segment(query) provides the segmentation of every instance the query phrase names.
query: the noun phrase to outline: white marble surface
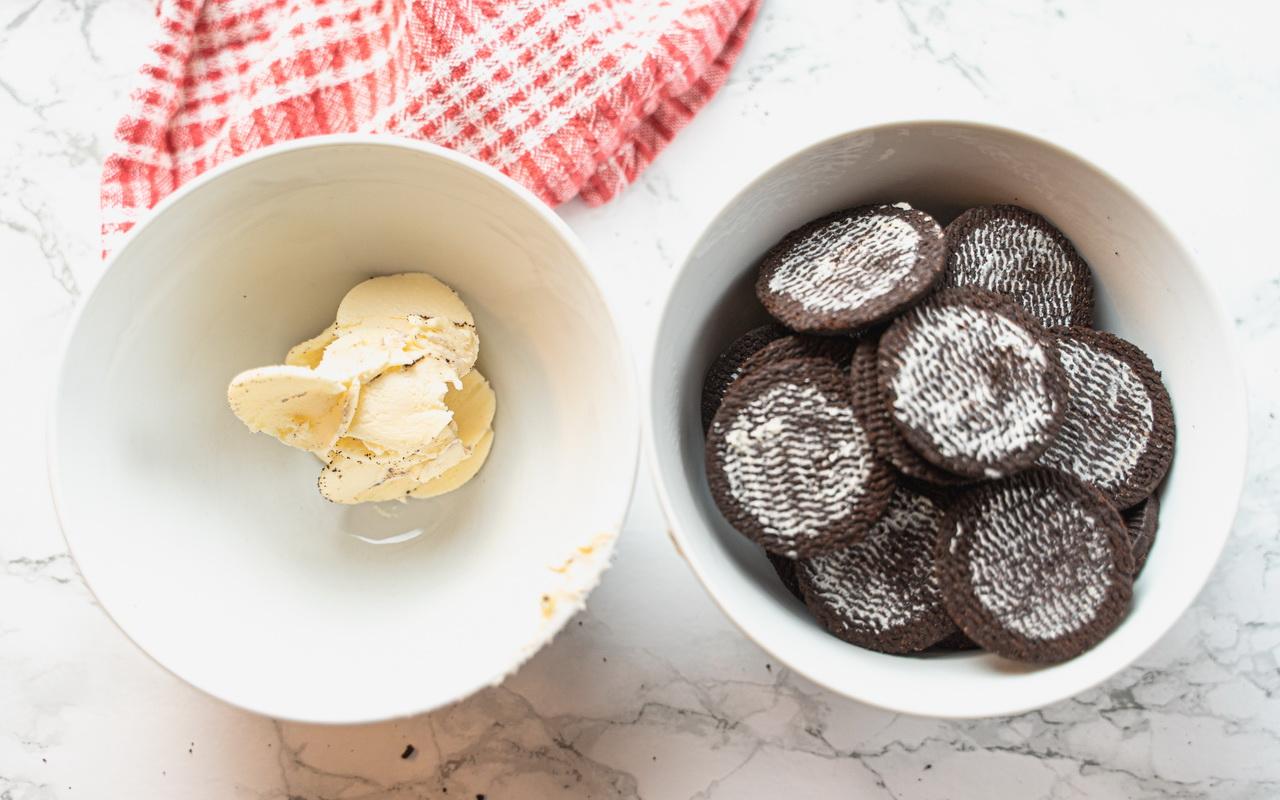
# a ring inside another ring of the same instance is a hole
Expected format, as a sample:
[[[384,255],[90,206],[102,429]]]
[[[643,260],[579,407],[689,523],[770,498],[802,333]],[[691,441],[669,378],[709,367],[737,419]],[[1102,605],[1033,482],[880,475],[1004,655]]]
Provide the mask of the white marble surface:
[[[96,187],[101,160],[151,27],[148,0],[0,0],[0,355],[4,368],[1,434],[9,453],[0,463],[0,798],[453,798],[616,797],[683,798],[872,797],[903,798],[1268,798],[1280,796],[1280,425],[1280,261],[1275,257],[1275,188],[1280,182],[1280,52],[1273,43],[1280,7],[1268,2],[1045,2],[1025,0],[771,0],[727,88],[627,194],[601,210],[570,204],[562,213],[594,252],[639,360],[675,266],[702,226],[737,185],[787,151],[829,132],[894,117],[959,116],[1016,125],[1074,147],[1127,181],[1162,211],[1201,259],[1237,322],[1251,382],[1251,468],[1241,511],[1226,553],[1196,605],[1152,652],[1097,690],[1039,712],[1010,719],[957,723],[895,716],[832,696],[783,669],[737,633],[712,605],[671,548],[646,475],[642,480],[615,566],[576,623],[506,684],[431,716],[372,726],[324,728],[276,722],[229,708],[185,686],[139,653],[94,605],[65,552],[45,487],[41,425],[57,342],[77,300],[97,276]]]

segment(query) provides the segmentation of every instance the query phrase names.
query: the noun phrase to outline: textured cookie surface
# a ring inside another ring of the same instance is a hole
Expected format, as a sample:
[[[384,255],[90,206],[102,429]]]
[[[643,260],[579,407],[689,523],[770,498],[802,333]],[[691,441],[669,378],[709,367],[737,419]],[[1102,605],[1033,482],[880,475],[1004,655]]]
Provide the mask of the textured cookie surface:
[[[810,223],[790,233],[764,256],[757,284],[757,294],[766,309],[777,319],[796,331],[825,334],[856,331],[898,313],[926,294],[941,279],[946,261],[942,229],[932,217],[905,204],[864,206],[838,212]]]
[[[801,590],[812,613],[831,633],[844,640],[863,647],[887,653],[907,653],[925,649],[953,633],[955,628],[943,605],[933,567],[934,553],[944,513],[926,496],[899,485],[894,492],[882,517],[875,523],[865,537],[847,548],[799,561],[796,568]]]
[[[1149,555],[1157,534],[1159,511],[1159,501],[1157,495],[1153,494],[1129,509],[1123,514],[1129,535],[1134,563],[1134,578],[1141,574]]]
[[[1170,397],[1149,358],[1134,345],[1109,333],[1078,327],[1055,330],[1060,362],[1068,380],[1069,396],[1064,423],[1055,440],[1039,459],[1040,464],[1067,472],[1101,490],[1118,508],[1125,508],[1150,495],[1169,470],[1174,451],[1175,427]]]
[[[969,209],[946,228],[947,266],[941,287],[976,286],[1009,295],[1046,327],[1093,324],[1094,295],[1091,271],[1066,236],[1041,216],[1018,206],[996,205]]]
[[[946,609],[966,635],[989,651],[1018,660],[1048,663],[1063,661],[1085,652],[1110,633],[1125,615],[1131,597],[1133,562],[1128,533],[1120,515],[1099,491],[1062,473],[1036,468],[999,482],[984,484],[968,491],[947,513],[937,551],[936,569]]]
[[[862,537],[887,504],[893,481],[888,467],[875,457],[862,422],[856,417],[845,374],[825,359],[793,359],[763,366],[739,379],[729,389],[709,431],[706,447],[706,468],[711,494],[732,527],[775,554],[804,558],[843,547]]]
[[[747,374],[763,365],[798,358],[820,358],[828,360],[843,370],[848,371],[856,340],[846,336],[816,336],[800,334],[793,334],[780,337],[768,343],[744,360],[740,368],[740,374]]]
[[[1005,296],[974,288],[941,290],[896,320],[882,336],[878,350],[878,375],[895,424],[915,451],[942,470],[973,478],[1000,478],[1032,464],[1051,443],[1062,423],[1067,403],[1066,382],[1053,341],[1035,321]]]
[[[873,447],[880,458],[888,462],[903,475],[916,480],[943,486],[959,485],[972,481],[935,466],[917,453],[907,442],[894,422],[878,376],[877,354],[878,340],[872,337],[868,337],[858,343],[851,360],[850,380],[855,404],[866,424]]]
[[[772,323],[750,330],[733,341],[713,362],[704,379],[701,402],[703,429],[707,429],[729,386],[744,372],[743,365],[748,358],[765,346],[788,333],[784,327]]]

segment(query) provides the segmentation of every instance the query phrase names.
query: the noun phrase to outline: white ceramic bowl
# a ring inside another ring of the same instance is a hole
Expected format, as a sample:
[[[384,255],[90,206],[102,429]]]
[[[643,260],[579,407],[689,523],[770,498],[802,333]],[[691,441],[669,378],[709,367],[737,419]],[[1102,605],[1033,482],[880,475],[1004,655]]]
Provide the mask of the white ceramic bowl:
[[[658,329],[649,393],[650,441],[659,490],[679,549],[714,600],[751,639],[800,673],[840,694],[895,711],[936,717],[976,717],[1009,714],[1040,707],[1081,692],[1125,667],[1152,645],[1190,604],[1207,578],[1230,530],[1243,478],[1246,424],[1244,390],[1228,321],[1191,258],[1148,207],[1104,172],[1058,147],[1012,131],[968,123],[913,122],[857,130],[813,145],[777,165],[749,184],[719,214],[693,248],[674,285]],[[1018,203],[1043,213],[1070,237],[1097,275],[1099,325],[1139,344],[1164,373],[1178,421],[1177,455],[1164,491],[1159,535],[1144,572],[1136,585],[1132,611],[1118,629],[1096,648],[1070,662],[1047,668],[1026,667],[982,653],[929,658],[896,657],[859,649],[826,634],[780,584],[760,551],[723,521],[707,491],[698,407],[701,386],[708,364],[735,336],[767,319],[752,291],[758,259],[784,233],[827,212],[863,203],[905,200],[938,216],[943,225],[968,206],[1000,202]]]
[[[79,569],[107,613],[153,659],[202,690],[242,707],[277,717],[322,722],[369,721],[434,709],[502,679],[551,638],[577,609],[607,567],[632,489],[639,438],[631,365],[576,239],[558,217],[532,195],[492,169],[443,149],[402,140],[343,136],[303,140],[264,151],[214,170],[166,199],[118,252],[81,310],[65,349],[50,425],[51,480],[63,529]],[[248,431],[226,406],[225,385],[241,369],[280,362],[287,348],[328,325],[344,292],[371,275],[405,271],[429,271],[457,290],[474,313],[482,343],[479,365],[498,393],[493,451],[479,476],[462,489],[437,499],[354,507],[329,504],[316,491],[319,463],[310,455]]]

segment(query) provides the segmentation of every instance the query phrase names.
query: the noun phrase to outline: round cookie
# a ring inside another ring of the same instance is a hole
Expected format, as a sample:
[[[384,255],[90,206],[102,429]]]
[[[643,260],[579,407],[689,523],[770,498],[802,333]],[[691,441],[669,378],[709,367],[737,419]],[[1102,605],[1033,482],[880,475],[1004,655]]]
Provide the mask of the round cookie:
[[[893,484],[890,469],[875,457],[862,422],[856,417],[845,375],[826,359],[790,359],[762,366],[731,385],[707,435],[706,468],[711,494],[726,519],[742,534],[774,553],[792,558],[812,556],[844,547],[862,537],[886,507]]]
[[[893,316],[925,296],[940,281],[946,262],[942,229],[932,217],[903,203],[894,205],[868,205],[837,212],[807,224],[787,235],[764,256],[756,287],[757,295],[770,314],[792,329],[807,333],[829,334],[853,332]]]
[[[786,329],[774,323],[770,323],[750,330],[738,337],[714,360],[705,377],[702,390],[701,411],[704,432],[708,429],[729,385],[741,375],[743,362],[763,347],[787,333]]]
[[[779,579],[786,589],[801,602],[805,602],[799,586],[796,570],[796,561],[792,559],[770,553],[766,551],[765,554]]]
[[[1134,570],[1133,574],[1135,579],[1141,574],[1146,562],[1157,533],[1159,510],[1159,501],[1157,495],[1153,494],[1123,513],[1131,545],[1134,563]]]
[[[999,478],[1031,465],[1048,448],[1061,426],[1067,406],[1067,380],[1058,361],[1054,339],[1009,298],[978,288],[941,290],[894,322],[882,336],[878,350],[878,378],[895,425],[911,447],[925,459],[941,469],[969,478]]]
[[[1170,397],[1150,359],[1134,345],[1112,334],[1081,327],[1055,330],[1060,362],[1068,380],[1069,396],[1064,422],[1056,439],[1039,459],[1039,463],[1068,473],[1098,488],[1120,509],[1126,508],[1149,496],[1162,481],[1172,462],[1175,439],[1175,426]]]
[[[936,553],[935,567],[947,611],[968,637],[991,652],[1013,659],[1044,663],[1062,662],[1085,652],[1107,636],[1125,615],[1131,598],[1133,561],[1128,534],[1120,514],[1099,491],[1063,473],[1036,467],[1002,481],[984,484],[969,491],[948,511]]]
[[[800,334],[784,335],[768,343],[744,360],[739,371],[740,375],[748,374],[762,365],[797,358],[820,358],[827,359],[847,373],[856,343],[854,339],[844,336],[813,336]]]
[[[858,343],[851,360],[851,383],[855,404],[866,423],[873,447],[880,458],[888,462],[903,475],[912,479],[942,486],[962,485],[973,480],[953,474],[930,463],[911,448],[894,423],[878,377],[877,352],[878,340],[867,338]]]
[[[1009,295],[1046,327],[1092,324],[1094,303],[1092,272],[1067,237],[1039,214],[1010,204],[970,208],[946,227],[947,267],[940,285],[944,288],[975,286]]]
[[[926,649],[953,633],[956,627],[945,611],[933,568],[934,552],[944,512],[924,495],[898,485],[884,513],[864,538],[844,549],[799,561],[795,567],[801,590],[812,614],[830,633],[852,644],[885,653],[910,653]]]

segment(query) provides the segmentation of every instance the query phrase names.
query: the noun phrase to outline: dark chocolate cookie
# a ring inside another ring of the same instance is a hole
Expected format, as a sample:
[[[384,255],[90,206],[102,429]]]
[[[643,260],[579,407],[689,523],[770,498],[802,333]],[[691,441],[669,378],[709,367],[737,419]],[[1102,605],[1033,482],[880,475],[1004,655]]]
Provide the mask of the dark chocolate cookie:
[[[844,547],[862,537],[886,507],[893,484],[889,468],[875,456],[862,422],[856,416],[845,375],[827,359],[791,359],[762,366],[737,380],[727,392],[709,430],[706,446],[706,468],[711,493],[724,516],[738,531],[771,552],[793,558],[812,556]]]
[[[738,337],[714,360],[705,377],[702,391],[701,410],[704,433],[706,431],[730,384],[742,374],[742,365],[750,356],[771,342],[787,334],[787,330],[779,325],[771,323],[753,329]]]
[[[1066,474],[1037,467],[1010,478],[972,488],[947,512],[937,550],[935,566],[946,609],[965,634],[989,651],[1018,660],[1046,663],[1065,661],[1091,649],[1117,626],[1127,611],[1132,589],[1133,558],[1128,533],[1119,513],[1100,492]]]
[[[1067,237],[1040,215],[1013,205],[996,205],[968,209],[946,228],[947,266],[941,286],[945,288],[976,286],[1009,295],[1046,327],[1092,324],[1094,297],[1091,271]]]
[[[1128,532],[1133,554],[1135,579],[1141,574],[1146,562],[1157,533],[1159,512],[1159,501],[1157,495],[1153,494],[1123,513]]]
[[[946,263],[943,233],[937,222],[930,216],[905,204],[859,206],[818,219],[788,234],[764,256],[757,284],[757,295],[769,313],[789,327],[800,332],[826,334],[855,332],[894,315],[923,298],[940,280]]]
[[[1048,447],[1061,427],[1067,404],[1067,381],[1059,364],[1054,339],[1009,298],[977,287],[941,290],[894,322],[882,336],[878,350],[878,375],[895,424],[912,448],[929,462],[946,471],[973,478],[999,478],[1031,465]]]
[[[848,336],[813,336],[801,334],[790,334],[770,342],[743,361],[740,370],[740,375],[745,375],[762,365],[797,358],[826,358],[847,373],[856,341]]]
[[[878,456],[889,463],[903,475],[912,479],[942,486],[953,486],[968,483],[973,479],[958,476],[927,461],[910,446],[894,422],[878,376],[877,350],[878,340],[868,337],[858,343],[851,360],[851,383],[855,404],[866,423],[871,442]]]
[[[1080,327],[1056,329],[1059,359],[1068,380],[1069,398],[1064,422],[1055,440],[1039,459],[1039,463],[1068,473],[1100,489],[1119,508],[1126,508],[1149,496],[1163,479],[1172,463],[1175,439],[1175,427],[1170,397],[1150,359],[1137,347],[1113,334]]]
[[[830,633],[855,645],[886,653],[918,652],[942,640],[956,629],[944,608],[933,569],[934,553],[944,513],[926,496],[901,486],[896,488],[882,517],[873,525],[865,537],[843,549],[799,561],[796,570],[802,593],[811,612]]]

